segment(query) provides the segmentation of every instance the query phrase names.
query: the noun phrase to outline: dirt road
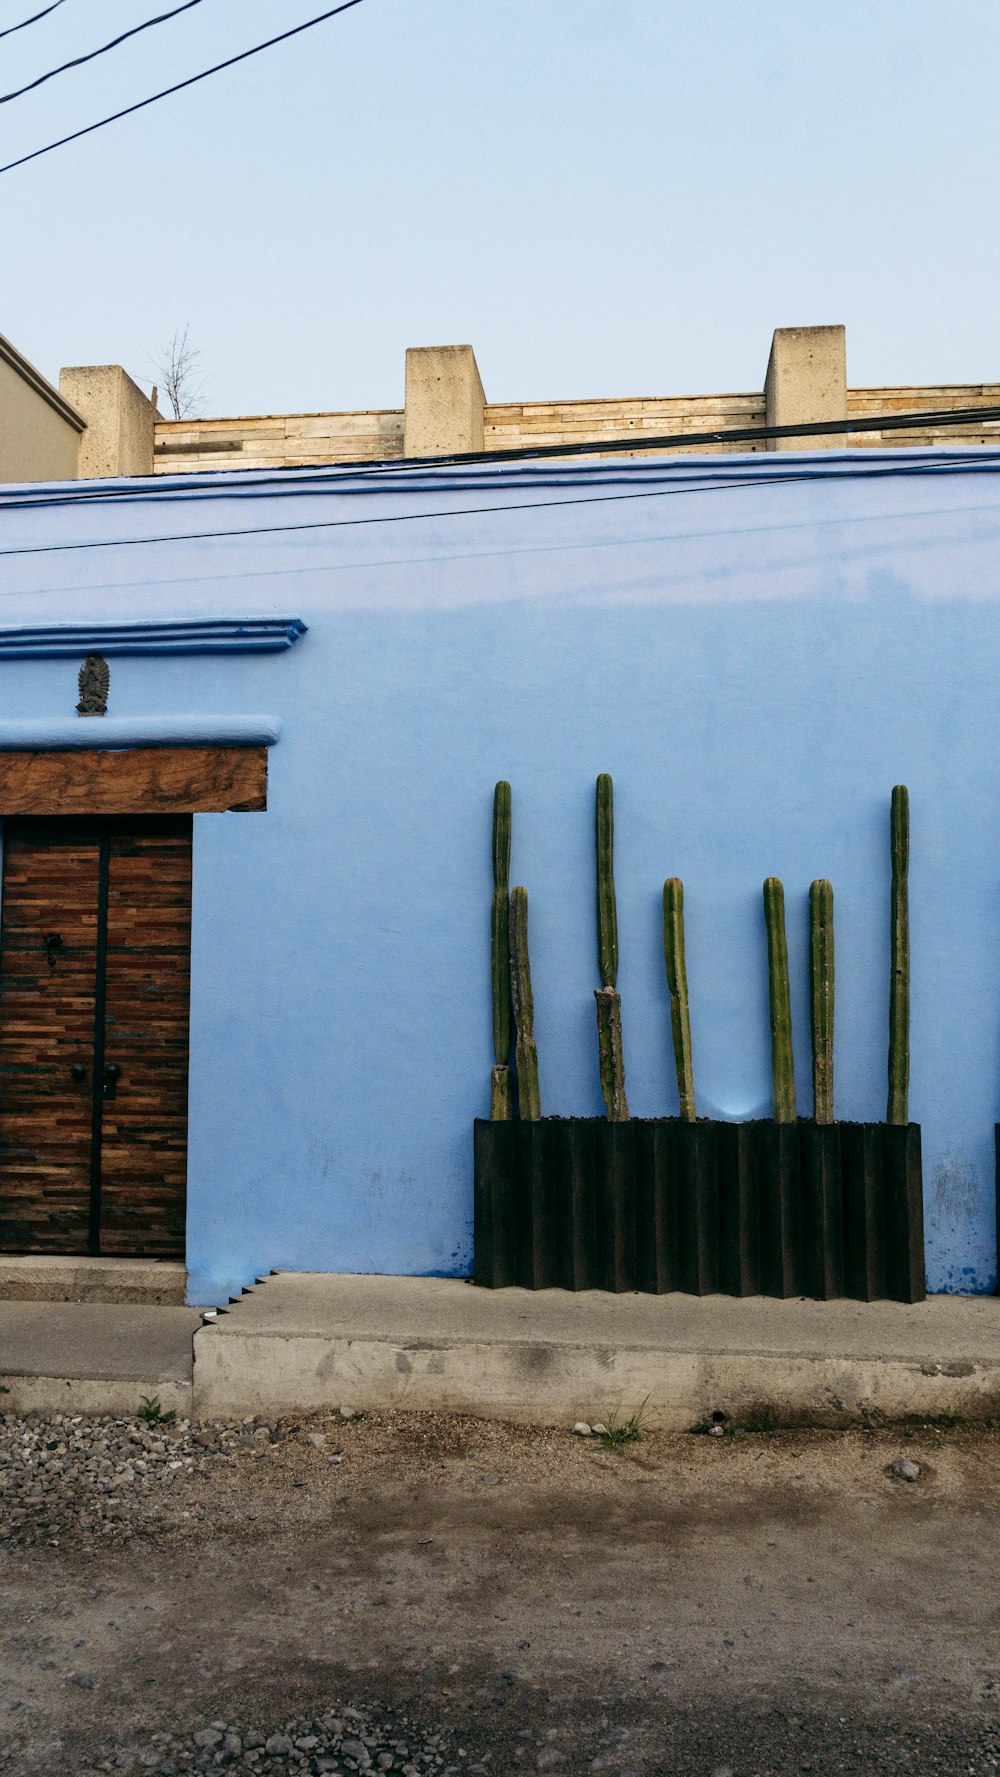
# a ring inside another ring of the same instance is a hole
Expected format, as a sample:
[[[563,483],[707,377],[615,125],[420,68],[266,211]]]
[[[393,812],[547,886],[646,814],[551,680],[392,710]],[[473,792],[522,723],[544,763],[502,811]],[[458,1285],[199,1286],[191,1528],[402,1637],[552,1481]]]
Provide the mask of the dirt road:
[[[0,1521],[0,1771],[37,1774],[231,1768],[238,1772],[380,1769],[640,1773],[991,1772],[1000,1767],[1000,1614],[998,1610],[1000,1435],[993,1428],[921,1427],[901,1431],[647,1435],[615,1451],[561,1428],[541,1431],[442,1417],[383,1414],[348,1421],[332,1418],[181,1436],[131,1516],[118,1516],[119,1482],[94,1517],[87,1475],[21,1491],[19,1512]],[[361,1738],[353,1759],[314,1724],[347,1706]],[[901,1454],[921,1465],[914,1484],[890,1478],[888,1465]],[[59,1450],[63,1430],[35,1426],[31,1448]],[[290,1722],[286,1753],[266,1744]]]

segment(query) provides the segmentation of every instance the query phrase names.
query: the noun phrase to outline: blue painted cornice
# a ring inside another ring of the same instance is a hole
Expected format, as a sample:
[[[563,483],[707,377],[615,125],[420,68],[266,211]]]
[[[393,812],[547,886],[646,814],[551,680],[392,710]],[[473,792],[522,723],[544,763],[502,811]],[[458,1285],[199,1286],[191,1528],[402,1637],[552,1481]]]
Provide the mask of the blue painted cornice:
[[[97,653],[106,657],[181,653],[282,651],[290,647],[308,628],[301,618],[276,617],[272,618],[220,619],[173,621],[138,621],[130,624],[96,623],[76,626],[48,625],[0,629],[0,660],[49,658]]]
[[[0,719],[0,751],[117,750],[146,747],[237,746],[271,746],[278,741],[282,724],[270,716],[238,715],[159,715],[155,716]]]

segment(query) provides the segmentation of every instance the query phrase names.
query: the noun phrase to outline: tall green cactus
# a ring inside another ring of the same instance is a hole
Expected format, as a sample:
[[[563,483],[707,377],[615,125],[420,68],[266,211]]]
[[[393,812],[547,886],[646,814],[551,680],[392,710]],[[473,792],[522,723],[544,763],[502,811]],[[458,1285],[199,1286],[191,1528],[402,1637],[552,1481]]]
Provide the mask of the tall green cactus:
[[[834,907],[832,886],[826,879],[817,879],[810,886],[810,972],[814,1118],[817,1124],[832,1124],[834,1120]]]
[[[773,1119],[778,1123],[795,1123],[796,1114],[789,978],[783,887],[780,880],[772,877],[764,880],[763,891],[767,944],[772,1062]]]
[[[515,1057],[518,1087],[519,1113],[523,1120],[536,1121],[541,1118],[537,1052],[533,1024],[533,1002],[528,945],[528,896],[525,887],[514,887],[510,893],[510,973],[515,1029]]]
[[[595,824],[597,867],[597,922],[599,969],[603,988],[616,988],[618,964],[618,948],[616,902],[613,871],[614,829],[613,782],[609,774],[600,774],[596,783]]]
[[[891,846],[891,892],[890,981],[887,1120],[890,1124],[907,1125],[908,1119],[909,1045],[910,953],[908,910],[909,802],[907,786],[897,785],[892,789],[890,826]]]
[[[598,1033],[600,1078],[607,1116],[610,1121],[628,1121],[629,1113],[626,1099],[621,1022],[621,1001],[616,989],[618,958],[616,902],[613,869],[614,828],[613,785],[610,775],[601,774],[596,781],[595,815],[598,959],[602,985],[595,993]]]
[[[665,880],[663,887],[663,937],[666,974],[670,998],[670,1019],[677,1080],[680,1119],[694,1123],[696,1117],[684,939],[684,897],[683,884],[679,878]]]
[[[510,1005],[509,894],[508,888],[511,832],[511,791],[509,783],[500,780],[495,786],[493,810],[492,849],[494,887],[491,914],[491,979],[493,1035],[495,1063],[491,1078],[491,1120],[507,1120],[513,1116],[511,1074],[509,1064],[511,1038]]]

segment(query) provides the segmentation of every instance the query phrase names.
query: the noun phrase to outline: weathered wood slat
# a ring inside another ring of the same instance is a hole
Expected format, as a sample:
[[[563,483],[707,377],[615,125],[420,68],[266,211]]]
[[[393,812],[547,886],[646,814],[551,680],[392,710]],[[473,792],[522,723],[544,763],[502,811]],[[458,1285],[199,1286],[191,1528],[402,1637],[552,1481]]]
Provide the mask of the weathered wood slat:
[[[126,751],[0,751],[0,816],[115,815],[255,810],[266,808],[267,754],[263,747],[180,747],[176,748],[139,748]]]
[[[189,820],[151,832],[113,834],[109,864],[105,1040],[105,1060],[122,1068],[115,1097],[103,1105],[101,1212],[101,1248],[108,1253],[183,1255],[185,1218],[191,894],[191,826]]]
[[[97,924],[98,846],[90,831],[67,824],[57,833],[40,823],[35,833],[9,825],[4,834],[2,925],[0,929],[0,1251],[86,1252],[89,1229],[91,1130],[91,1075],[74,1081],[70,1065],[90,1061],[93,1047]],[[63,941],[49,965],[44,937],[57,931]]]

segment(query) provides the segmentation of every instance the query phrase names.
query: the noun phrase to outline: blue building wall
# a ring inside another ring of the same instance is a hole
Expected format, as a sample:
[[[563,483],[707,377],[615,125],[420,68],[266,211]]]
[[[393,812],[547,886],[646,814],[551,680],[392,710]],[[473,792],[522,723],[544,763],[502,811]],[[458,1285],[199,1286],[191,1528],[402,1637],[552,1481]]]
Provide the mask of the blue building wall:
[[[488,950],[491,789],[500,776],[513,784],[513,881],[527,884],[543,1109],[564,1114],[600,1113],[594,1016],[593,785],[600,770],[615,777],[620,973],[630,1108],[639,1116],[676,1111],[662,954],[660,896],[665,875],[683,876],[698,1111],[731,1119],[770,1114],[769,1045],[761,880],[774,873],[786,883],[800,1108],[808,1111],[807,890],[814,876],[830,877],[837,901],[837,1114],[848,1119],[885,1116],[890,786],[903,780],[911,792],[912,1116],[923,1125],[929,1287],[987,1292],[996,1286],[993,1129],[1000,1105],[1000,485],[988,452],[798,454],[506,469],[358,472],[110,484],[0,492],[0,625],[255,615],[301,615],[309,633],[285,654],[183,656],[113,660],[110,714],[193,715],[266,712],[281,718],[265,814],[196,816],[190,1104],[189,1261],[193,1301],[216,1301],[268,1267],[465,1275],[472,1261],[472,1119],[487,1109],[491,1052]],[[0,662],[0,732],[9,719],[72,714],[76,661]]]

